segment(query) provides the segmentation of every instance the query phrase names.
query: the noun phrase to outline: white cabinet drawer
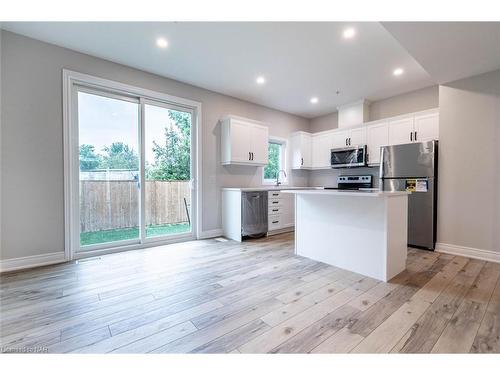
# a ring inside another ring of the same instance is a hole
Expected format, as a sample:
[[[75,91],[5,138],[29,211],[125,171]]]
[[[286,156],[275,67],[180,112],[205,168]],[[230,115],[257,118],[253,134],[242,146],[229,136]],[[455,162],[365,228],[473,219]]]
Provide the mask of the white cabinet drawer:
[[[269,215],[282,214],[284,210],[284,208],[280,206],[276,205],[277,206],[272,206],[268,208],[268,213]]]
[[[283,228],[282,227],[282,221],[280,213],[275,215],[269,215],[268,218],[268,231],[270,231]]]
[[[269,200],[273,199],[282,198],[282,193],[279,191],[268,191],[268,198]]]
[[[269,208],[278,206],[282,206],[282,199],[280,198],[270,198],[269,196],[268,201],[268,206]]]

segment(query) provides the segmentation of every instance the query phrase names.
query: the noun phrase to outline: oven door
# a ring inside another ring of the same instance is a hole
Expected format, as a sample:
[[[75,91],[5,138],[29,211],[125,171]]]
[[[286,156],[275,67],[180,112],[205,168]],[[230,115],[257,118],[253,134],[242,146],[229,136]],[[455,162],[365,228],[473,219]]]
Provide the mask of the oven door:
[[[351,148],[331,149],[331,168],[344,168],[361,167],[366,166],[366,146]]]

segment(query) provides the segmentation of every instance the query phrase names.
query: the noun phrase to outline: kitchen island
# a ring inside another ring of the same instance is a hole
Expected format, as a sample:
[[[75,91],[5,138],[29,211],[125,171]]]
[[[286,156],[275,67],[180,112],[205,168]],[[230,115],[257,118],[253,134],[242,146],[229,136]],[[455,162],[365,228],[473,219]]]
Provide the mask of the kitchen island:
[[[306,257],[383,281],[388,281],[406,268],[407,244],[408,192],[363,191],[321,190],[282,190],[282,193],[295,194],[295,251],[297,255]]]

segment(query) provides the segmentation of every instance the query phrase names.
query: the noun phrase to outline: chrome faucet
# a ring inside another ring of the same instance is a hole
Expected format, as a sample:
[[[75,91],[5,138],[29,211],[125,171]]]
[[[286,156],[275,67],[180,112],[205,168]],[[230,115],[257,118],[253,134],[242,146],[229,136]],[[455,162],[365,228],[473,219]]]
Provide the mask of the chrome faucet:
[[[279,180],[280,173],[283,172],[285,179],[287,176],[286,171],[284,170],[279,170],[276,175],[276,186],[278,186],[282,183]]]

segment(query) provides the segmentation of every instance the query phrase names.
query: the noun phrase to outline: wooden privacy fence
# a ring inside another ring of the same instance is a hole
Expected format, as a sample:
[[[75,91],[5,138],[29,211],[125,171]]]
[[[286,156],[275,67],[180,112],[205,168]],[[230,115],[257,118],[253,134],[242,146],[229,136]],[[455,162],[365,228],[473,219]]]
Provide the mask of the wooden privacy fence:
[[[139,227],[139,191],[136,181],[114,181],[82,180],[80,184],[80,222],[81,232],[90,232],[110,229]],[[146,191],[146,225],[155,225],[179,223],[188,221],[184,201],[185,197],[189,207],[191,196],[189,186],[189,181],[146,181],[145,187]]]

